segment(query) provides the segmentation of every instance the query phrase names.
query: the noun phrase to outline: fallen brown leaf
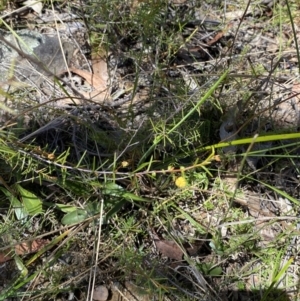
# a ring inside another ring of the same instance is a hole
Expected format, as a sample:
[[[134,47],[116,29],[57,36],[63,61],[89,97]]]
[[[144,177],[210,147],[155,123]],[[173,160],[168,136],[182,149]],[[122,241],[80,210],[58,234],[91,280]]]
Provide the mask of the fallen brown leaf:
[[[109,76],[106,62],[101,56],[97,55],[93,54],[95,55],[92,55],[92,64],[93,74],[98,76],[104,80],[107,83],[109,79]]]
[[[219,31],[213,39],[207,42],[207,45],[211,46],[212,45],[219,41],[224,35],[224,32],[223,31]]]
[[[76,68],[70,68],[70,71],[78,75],[87,81],[87,83],[97,90],[105,90],[106,88],[106,81],[105,81],[99,76],[95,74],[93,74],[85,70],[81,70]]]
[[[3,263],[7,261],[12,259],[13,257],[14,252],[17,254],[18,255],[22,255],[34,253],[38,251],[43,247],[49,243],[49,241],[44,239],[36,239],[36,240],[29,242],[23,242],[18,244],[14,247],[14,251],[13,250],[12,248],[8,248],[4,251],[0,252],[0,263]]]
[[[107,84],[107,81],[98,75],[97,74],[93,74],[87,71],[78,69],[76,68],[71,68],[70,71],[78,75],[84,79],[91,86],[95,89],[94,91],[90,92],[86,92],[80,91],[80,92],[83,96],[92,100],[96,102],[102,102],[107,99],[110,93],[109,92],[109,88]]]
[[[164,256],[171,258],[169,259],[182,260],[183,258],[183,252],[177,244],[177,243],[173,241],[163,240],[159,239],[158,236],[154,235],[154,241],[158,251]]]

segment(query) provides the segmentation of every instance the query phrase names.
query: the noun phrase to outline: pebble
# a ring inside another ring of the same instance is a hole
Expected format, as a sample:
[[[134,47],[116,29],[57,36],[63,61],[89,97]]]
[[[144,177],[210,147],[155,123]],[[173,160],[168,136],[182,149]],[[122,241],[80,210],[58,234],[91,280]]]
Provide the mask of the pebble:
[[[93,294],[93,300],[100,301],[106,301],[108,299],[109,293],[109,292],[106,286],[102,285],[95,287]]]

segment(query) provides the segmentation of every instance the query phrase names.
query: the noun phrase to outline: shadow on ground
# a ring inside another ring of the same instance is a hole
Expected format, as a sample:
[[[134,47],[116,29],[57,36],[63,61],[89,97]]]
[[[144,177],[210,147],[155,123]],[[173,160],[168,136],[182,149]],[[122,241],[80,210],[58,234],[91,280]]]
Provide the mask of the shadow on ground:
[[[221,298],[222,300],[235,301],[262,301],[260,300],[269,301],[288,301],[297,300],[295,299],[291,299],[290,297],[285,290],[277,289],[273,289],[268,292],[263,290],[254,290],[250,291],[242,290],[234,290],[226,292],[224,298],[225,299]]]

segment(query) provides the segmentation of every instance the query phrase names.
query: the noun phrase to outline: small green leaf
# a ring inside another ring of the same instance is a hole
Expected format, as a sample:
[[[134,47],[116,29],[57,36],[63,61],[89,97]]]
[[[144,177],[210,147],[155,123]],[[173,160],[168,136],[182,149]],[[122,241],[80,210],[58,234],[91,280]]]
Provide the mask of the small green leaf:
[[[18,220],[22,220],[27,218],[28,214],[24,206],[11,192],[4,188],[0,187],[0,190],[6,195],[9,200],[11,205]]]
[[[36,195],[29,191],[25,189],[21,186],[17,184],[16,183],[15,188],[19,191],[21,198],[22,202],[25,208],[29,215],[34,215],[43,212],[42,207],[42,202]]]
[[[199,269],[204,275],[215,276],[220,276],[222,273],[223,272],[221,267],[214,267],[214,265],[210,263],[203,263],[198,265]]]
[[[28,217],[28,213],[26,209],[22,203],[16,198],[13,196],[11,196],[10,201],[17,219],[19,220],[23,220],[27,218]]]
[[[105,195],[116,196],[120,196],[124,190],[124,188],[116,183],[110,182],[111,183],[106,183],[103,190],[103,194]]]
[[[55,206],[63,212],[65,213],[69,213],[74,211],[77,210],[77,207],[63,204],[57,204],[56,202]]]
[[[24,264],[23,263],[20,257],[16,254],[15,253],[14,258],[15,262],[18,269],[20,271],[22,276],[25,277],[28,275],[28,270]]]
[[[129,200],[140,201],[145,202],[149,202],[151,201],[141,197],[129,192],[124,192],[122,195],[125,199]]]
[[[216,268],[211,268],[213,269],[209,270],[208,275],[213,276],[218,276],[222,275],[222,271],[223,272],[221,267],[214,267]]]
[[[60,207],[64,208],[60,210],[65,211],[71,210],[63,217],[62,222],[63,224],[68,225],[81,222],[85,220],[86,218],[91,217],[99,213],[100,207],[100,206],[99,202],[91,202],[86,205],[84,209],[68,206],[71,207],[67,209],[62,206]]]
[[[105,195],[122,197],[128,200],[139,201],[148,202],[150,201],[146,199],[138,196],[132,193],[128,192],[121,186],[115,183],[111,182],[110,183],[106,183],[105,186],[103,190],[103,194]]]
[[[88,214],[86,210],[82,209],[78,209],[74,211],[66,214],[61,220],[62,224],[67,225],[78,223],[79,223],[85,220],[88,216]]]

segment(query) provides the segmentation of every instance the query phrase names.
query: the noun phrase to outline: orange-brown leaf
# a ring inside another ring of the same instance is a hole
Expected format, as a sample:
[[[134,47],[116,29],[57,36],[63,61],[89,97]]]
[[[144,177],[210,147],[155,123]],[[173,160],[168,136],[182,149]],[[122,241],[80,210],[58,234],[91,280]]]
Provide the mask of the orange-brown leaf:
[[[16,245],[14,249],[15,249],[15,253],[19,255],[24,255],[34,253],[38,251],[43,247],[49,243],[49,241],[44,239],[36,239],[36,240],[29,242],[23,242]],[[12,259],[14,253],[11,248],[7,248],[6,250],[0,252],[0,263],[3,263],[7,261]]]
[[[91,99],[96,102],[102,102],[107,99],[109,98],[109,90],[110,90],[108,86],[107,81],[100,76],[96,74],[93,74],[87,71],[74,68],[71,68],[70,71],[78,75],[84,79],[91,86],[95,89],[94,91],[90,92],[79,92],[86,98]]]
[[[107,84],[109,78],[106,61],[101,57],[101,56],[94,54],[92,56],[92,64],[93,74],[98,76],[104,80]]]
[[[105,80],[98,75],[97,74],[93,74],[85,70],[81,70],[76,68],[70,68],[70,71],[78,75],[87,81],[88,84],[92,86],[95,90],[100,91],[106,90],[107,89],[107,85]]]
[[[180,248],[176,243],[177,242],[165,240],[155,239],[154,241],[158,251],[164,256],[171,258],[169,259],[182,260],[183,256],[183,252]]]

